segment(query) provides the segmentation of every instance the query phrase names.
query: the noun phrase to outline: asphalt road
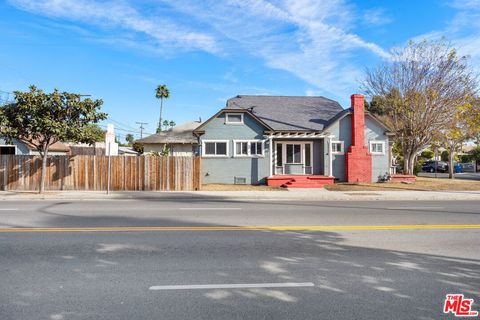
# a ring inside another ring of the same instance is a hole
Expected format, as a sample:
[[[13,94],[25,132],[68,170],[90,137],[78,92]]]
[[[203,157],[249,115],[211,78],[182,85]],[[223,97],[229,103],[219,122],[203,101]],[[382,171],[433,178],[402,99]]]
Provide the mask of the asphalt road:
[[[157,201],[151,200],[63,202],[49,201],[5,201],[0,204],[0,319],[247,319],[454,319],[452,315],[441,314],[446,293],[463,293],[466,297],[475,299],[474,309],[480,309],[480,202],[323,202],[237,202],[214,200]]]

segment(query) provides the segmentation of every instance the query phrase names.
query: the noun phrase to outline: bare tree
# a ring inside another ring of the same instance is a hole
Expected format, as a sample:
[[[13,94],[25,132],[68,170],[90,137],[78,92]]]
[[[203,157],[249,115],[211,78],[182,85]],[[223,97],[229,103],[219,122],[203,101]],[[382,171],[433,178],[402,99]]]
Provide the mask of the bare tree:
[[[449,124],[454,116],[457,106],[464,105],[477,89],[477,83],[476,78],[468,64],[468,57],[458,55],[456,51],[450,44],[443,40],[435,41],[410,42],[406,47],[392,50],[390,60],[376,68],[366,70],[365,79],[362,84],[366,94],[372,97],[377,96],[377,107],[388,117],[390,125],[395,132],[404,154],[404,173],[413,174],[415,158],[418,153],[433,141],[436,132]]]

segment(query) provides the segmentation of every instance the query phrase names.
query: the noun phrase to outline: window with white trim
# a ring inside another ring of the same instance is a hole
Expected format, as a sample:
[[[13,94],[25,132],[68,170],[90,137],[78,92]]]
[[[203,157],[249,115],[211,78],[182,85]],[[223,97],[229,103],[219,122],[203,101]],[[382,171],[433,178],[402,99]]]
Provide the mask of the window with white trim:
[[[370,148],[370,153],[373,155],[384,155],[385,153],[385,141],[371,141],[369,142]]]
[[[236,142],[235,145],[235,155],[238,156],[248,156],[248,142]]]
[[[250,154],[253,156],[263,156],[263,142],[259,141],[261,142],[250,142]]]
[[[14,145],[0,145],[0,155],[15,155],[16,153],[16,146]]]
[[[217,156],[220,157],[224,157],[228,156],[228,140],[219,140],[215,141],[213,140],[209,140],[207,141],[203,141],[203,153],[202,151],[203,156],[213,157]]]
[[[235,156],[239,157],[243,156],[249,157],[247,156],[258,157],[263,157],[264,155],[264,141],[260,140],[247,140],[245,141],[234,141],[235,149]]]
[[[226,113],[225,118],[225,123],[228,124],[243,124],[244,122],[244,117],[243,113]]]
[[[302,144],[286,144],[286,163],[289,164],[302,164]]]
[[[332,150],[332,154],[344,154],[344,141],[331,141]]]

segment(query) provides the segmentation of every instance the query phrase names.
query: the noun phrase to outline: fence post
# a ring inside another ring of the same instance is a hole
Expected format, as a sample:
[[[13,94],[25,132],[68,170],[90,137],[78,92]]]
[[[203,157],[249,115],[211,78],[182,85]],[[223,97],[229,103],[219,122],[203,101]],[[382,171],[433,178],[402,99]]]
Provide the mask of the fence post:
[[[110,141],[108,144],[108,161],[107,178],[107,195],[109,194],[110,188],[110,184],[111,166],[110,145]]]
[[[1,167],[3,171],[2,179],[3,179],[2,183],[1,184],[3,191],[7,191],[7,182],[6,178],[7,172],[5,161],[6,163],[6,157],[1,155],[0,156],[0,160]]]

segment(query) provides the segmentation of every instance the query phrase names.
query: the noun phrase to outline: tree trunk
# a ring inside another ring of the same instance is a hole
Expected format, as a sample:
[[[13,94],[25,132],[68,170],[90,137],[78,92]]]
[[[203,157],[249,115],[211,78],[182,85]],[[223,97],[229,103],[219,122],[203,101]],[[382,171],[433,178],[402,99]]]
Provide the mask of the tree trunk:
[[[416,150],[411,150],[407,151],[404,151],[404,168],[403,173],[409,175],[413,175],[414,173],[414,169],[416,153]]]
[[[415,164],[416,152],[412,151],[412,152],[409,157],[409,165],[408,174],[410,175],[414,175],[414,168]]]
[[[404,152],[404,161],[403,170],[403,174],[408,174],[409,166],[409,156],[407,156]]]
[[[46,174],[46,170],[47,160],[48,150],[45,150],[45,151],[41,153],[42,158],[42,162],[41,175],[39,185],[39,193],[43,193],[44,192],[45,178]]]
[[[158,131],[162,131],[162,120],[163,104],[163,98],[159,99],[161,100],[160,111],[160,115],[158,127]]]
[[[454,159],[454,151],[452,148],[449,153],[449,165],[448,169],[449,173],[449,179],[454,179],[454,167],[453,163]]]

